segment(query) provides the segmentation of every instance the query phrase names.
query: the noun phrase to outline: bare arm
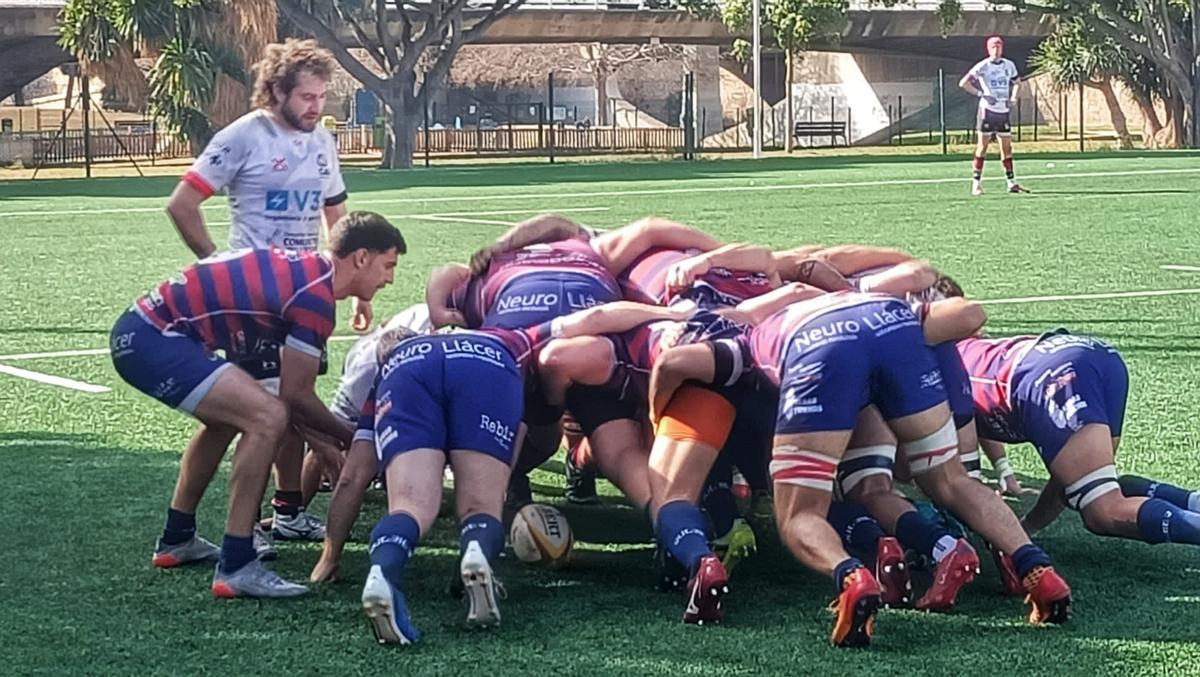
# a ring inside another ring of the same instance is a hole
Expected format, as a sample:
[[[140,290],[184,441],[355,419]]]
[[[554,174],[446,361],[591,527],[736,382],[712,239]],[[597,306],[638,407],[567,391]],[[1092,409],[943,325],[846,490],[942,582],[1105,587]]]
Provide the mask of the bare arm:
[[[783,281],[788,281],[804,283],[826,291],[837,291],[854,289],[852,285],[836,268],[825,262],[814,258],[807,258],[788,262],[787,266],[778,268],[780,276]]]
[[[470,266],[472,274],[480,275],[486,272],[492,257],[497,254],[522,248],[529,245],[559,241],[575,237],[583,232],[582,227],[573,221],[557,215],[540,215],[513,226],[493,243],[478,250],[471,257]]]
[[[959,80],[959,87],[975,96],[982,96],[983,92],[975,86],[976,78],[973,72],[968,72]]]
[[[811,299],[824,294],[823,290],[806,284],[793,282],[760,296],[744,301],[737,306],[736,310],[752,324],[757,325],[778,311],[794,303]]]
[[[456,287],[466,282],[470,277],[470,272],[468,268],[460,264],[450,264],[432,269],[427,282],[426,293],[426,301],[432,326],[436,328],[453,325],[458,326],[467,326],[467,321],[462,311],[449,307],[450,298]]]
[[[186,181],[181,181],[176,187],[169,199],[166,210],[181,238],[198,259],[206,258],[215,252],[216,248],[207,230],[200,206],[206,198],[200,191]]]
[[[764,274],[773,277],[777,285],[778,279],[775,269],[775,260],[770,249],[761,246],[739,243],[731,243],[707,252],[690,257],[673,265],[667,274],[668,289],[675,290],[687,288],[698,278],[714,268],[718,268]]]
[[[652,422],[657,422],[679,387],[689,379],[710,384],[715,376],[716,365],[712,350],[707,344],[690,344],[669,349],[658,358],[651,372],[649,386],[650,416]]]
[[[346,202],[341,202],[335,205],[322,207],[324,232],[328,242],[333,225],[339,220],[347,214]]]
[[[896,249],[863,245],[851,244],[831,247],[823,249],[813,255],[812,257],[827,263],[844,275],[852,275],[869,269],[895,265],[914,259],[913,255]]]
[[[927,343],[933,345],[963,339],[977,334],[986,321],[986,313],[978,303],[959,297],[928,303],[928,310],[923,326]]]
[[[655,306],[626,301],[616,301],[579,311],[555,320],[558,330],[557,336],[564,338],[620,333],[644,323],[660,320],[679,321],[686,319],[694,309],[679,305],[668,307]]]
[[[280,396],[288,406],[294,423],[302,427],[310,428],[318,433],[332,438],[343,448],[347,448],[351,443],[354,429],[333,415],[316,394],[314,387],[320,362],[318,358],[286,345],[281,352],[280,381]]]
[[[710,251],[721,245],[719,241],[703,232],[685,225],[656,217],[649,217],[593,239],[593,247],[605,261],[609,271],[616,276],[624,271],[639,255],[652,248],[667,248],[680,250],[695,249],[702,251]]]

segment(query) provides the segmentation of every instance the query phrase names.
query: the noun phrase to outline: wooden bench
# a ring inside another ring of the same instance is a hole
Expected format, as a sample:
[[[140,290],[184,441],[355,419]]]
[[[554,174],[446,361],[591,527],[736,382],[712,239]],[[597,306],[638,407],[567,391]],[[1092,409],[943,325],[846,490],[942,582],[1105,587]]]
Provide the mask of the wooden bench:
[[[836,138],[841,137],[844,144],[848,146],[847,131],[847,123],[843,121],[799,121],[795,123],[793,133],[795,138],[829,137],[831,146],[836,145]]]

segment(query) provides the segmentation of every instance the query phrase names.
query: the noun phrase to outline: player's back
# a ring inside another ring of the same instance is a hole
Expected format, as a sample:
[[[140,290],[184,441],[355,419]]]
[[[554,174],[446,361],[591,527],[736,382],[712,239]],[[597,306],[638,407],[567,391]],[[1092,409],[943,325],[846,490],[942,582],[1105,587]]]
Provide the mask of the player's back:
[[[310,252],[295,252],[276,249],[247,249],[222,253],[198,261],[141,297],[135,303],[139,311],[149,322],[163,331],[191,336],[211,349],[232,350],[242,354],[260,342],[282,343],[292,333],[308,344],[323,343],[334,327],[333,264],[323,255]]]
[[[958,342],[957,348],[970,379],[972,394],[975,404],[978,424],[990,438],[1010,442],[1022,441],[1015,423],[1011,395],[1014,379],[1020,359],[1037,343],[1037,336],[1018,336],[998,339],[971,337]]]

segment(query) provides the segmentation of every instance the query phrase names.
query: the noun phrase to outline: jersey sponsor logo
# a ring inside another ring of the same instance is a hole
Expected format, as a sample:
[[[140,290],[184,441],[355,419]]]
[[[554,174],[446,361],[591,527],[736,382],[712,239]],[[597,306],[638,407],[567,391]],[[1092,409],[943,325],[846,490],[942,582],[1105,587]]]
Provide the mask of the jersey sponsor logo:
[[[122,357],[133,352],[133,344],[135,333],[129,332],[112,337],[111,342],[110,351],[114,357]]]
[[[228,155],[231,151],[230,146],[223,146],[208,155],[207,158],[210,165],[214,167],[218,167],[222,165],[224,155]]]
[[[473,357],[502,366],[504,355],[502,351],[489,343],[457,338],[440,344],[443,352],[448,358],[461,357]]]
[[[318,212],[322,204],[322,190],[295,190],[291,191],[281,190],[271,190],[266,192],[266,211],[279,212],[294,210],[301,211]]]
[[[920,387],[923,389],[932,389],[940,387],[943,385],[943,379],[939,368],[925,373],[920,376]]]
[[[415,361],[422,360],[432,351],[433,345],[427,342],[405,342],[398,345],[393,351],[390,358],[381,370],[381,378],[387,378],[397,367]]]
[[[318,174],[321,176],[326,177],[330,175],[330,170],[328,166],[328,160],[324,153],[319,153],[316,157],[316,163],[318,167]]]
[[[286,157],[278,157],[276,158],[272,158],[272,167],[273,171],[278,172],[283,172],[288,170],[288,165]]]
[[[319,236],[315,235],[285,235],[282,239],[282,246],[288,249],[309,250],[313,250],[317,248]]]

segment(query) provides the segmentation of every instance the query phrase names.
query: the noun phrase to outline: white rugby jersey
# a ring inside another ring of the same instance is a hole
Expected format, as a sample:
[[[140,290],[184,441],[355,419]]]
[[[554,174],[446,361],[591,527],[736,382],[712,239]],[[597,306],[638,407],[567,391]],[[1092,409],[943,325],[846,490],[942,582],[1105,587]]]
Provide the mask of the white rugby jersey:
[[[346,201],[346,190],[340,170],[335,142],[329,131],[320,125],[312,132],[302,132],[277,124],[267,111],[259,109],[245,115],[219,131],[183,178],[207,197],[224,188],[229,197],[231,224],[229,244],[230,249],[276,247],[295,250],[314,250],[318,248],[322,219],[322,208]]]
[[[380,368],[377,353],[380,340],[387,331],[401,327],[409,329],[418,334],[430,334],[432,330],[427,307],[423,304],[417,304],[402,311],[378,329],[356,340],[350,349],[343,364],[343,373],[330,409],[333,413],[344,420],[352,423],[357,421]]]
[[[991,95],[995,100],[995,104],[989,104],[985,98],[980,97],[979,107],[981,111],[990,111],[996,113],[1006,113],[1010,111],[1009,100],[1013,84],[1017,81],[1019,74],[1015,64],[1010,60],[1002,57],[998,62],[987,58],[974,65],[968,73],[976,80],[976,87],[986,94]]]

